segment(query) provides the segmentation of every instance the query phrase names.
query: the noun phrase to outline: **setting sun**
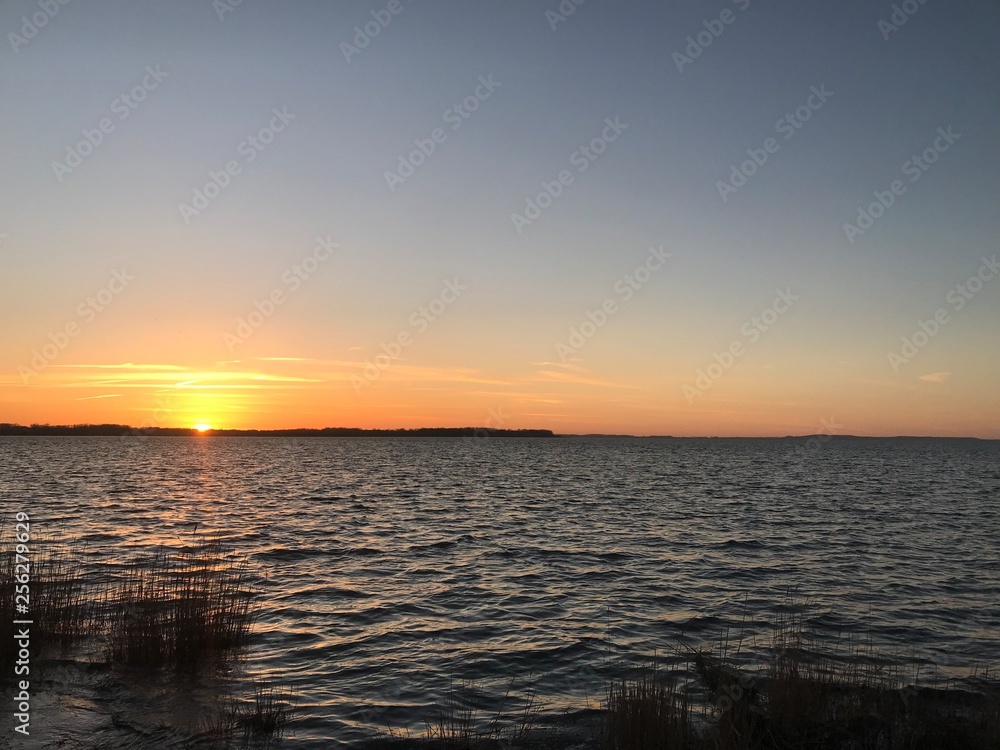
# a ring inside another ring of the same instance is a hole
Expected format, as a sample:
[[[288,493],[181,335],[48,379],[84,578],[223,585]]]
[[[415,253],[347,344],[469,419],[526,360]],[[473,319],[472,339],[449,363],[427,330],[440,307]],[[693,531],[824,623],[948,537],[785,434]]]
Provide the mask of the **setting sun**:
[[[199,432],[203,433],[212,429],[211,425],[206,423],[201,423],[194,425],[194,429]]]

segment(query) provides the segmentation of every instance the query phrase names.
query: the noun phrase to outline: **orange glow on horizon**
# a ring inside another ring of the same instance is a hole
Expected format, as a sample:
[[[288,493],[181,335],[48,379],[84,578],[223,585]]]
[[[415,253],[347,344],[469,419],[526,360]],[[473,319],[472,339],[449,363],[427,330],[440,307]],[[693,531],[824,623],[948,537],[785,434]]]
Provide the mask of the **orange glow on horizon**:
[[[186,427],[204,434],[224,426],[229,429],[477,427],[549,429],[558,434],[618,434],[696,436],[777,436],[827,433],[865,435],[920,435],[1000,437],[980,399],[968,394],[982,392],[972,383],[955,383],[953,377],[914,377],[907,381],[841,381],[836,373],[805,373],[791,381],[775,379],[766,367],[735,368],[694,403],[688,403],[680,390],[690,380],[689,367],[645,373],[573,362],[536,362],[521,366],[498,366],[491,369],[401,361],[365,379],[365,361],[354,359],[313,359],[302,357],[262,357],[187,365],[142,363],[54,364],[25,384],[16,376],[0,376],[0,421],[24,424],[123,424],[135,427]]]

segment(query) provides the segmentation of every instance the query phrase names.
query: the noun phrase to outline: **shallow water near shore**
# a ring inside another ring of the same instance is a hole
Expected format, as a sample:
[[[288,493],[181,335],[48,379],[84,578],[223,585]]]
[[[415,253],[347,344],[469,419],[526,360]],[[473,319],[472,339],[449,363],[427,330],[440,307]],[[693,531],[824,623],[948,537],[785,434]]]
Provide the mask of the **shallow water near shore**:
[[[1000,442],[971,440],[480,438],[0,438],[2,510],[29,512],[37,544],[71,539],[94,566],[156,545],[185,546],[197,534],[217,534],[251,558],[263,604],[244,671],[273,677],[295,691],[297,715],[283,747],[316,749],[356,742],[387,726],[420,730],[456,680],[477,680],[487,703],[497,706],[514,677],[537,690],[553,714],[597,704],[604,676],[684,642],[694,646],[715,642],[729,628],[767,635],[791,586],[810,602],[809,626],[833,644],[861,634],[891,654],[923,661],[921,680],[961,676],[977,665],[998,663],[1000,647]],[[56,721],[57,712],[79,710],[107,729],[106,747],[129,746],[188,708],[111,689],[118,677],[88,674],[67,684],[59,701],[40,696],[34,709],[41,741],[72,737],[72,722]],[[181,747],[179,733],[158,735],[156,747]],[[105,721],[100,712],[117,712],[134,723]]]

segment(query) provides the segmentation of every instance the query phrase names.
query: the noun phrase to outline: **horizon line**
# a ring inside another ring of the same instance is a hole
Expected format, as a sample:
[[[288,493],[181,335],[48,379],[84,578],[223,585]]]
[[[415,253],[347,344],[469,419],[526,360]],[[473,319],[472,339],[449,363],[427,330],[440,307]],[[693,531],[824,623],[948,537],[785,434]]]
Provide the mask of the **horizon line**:
[[[280,433],[318,433],[335,431],[378,434],[382,433],[437,432],[442,433],[471,432],[486,436],[493,434],[502,437],[586,437],[649,439],[802,439],[815,438],[823,440],[844,439],[916,439],[971,440],[997,442],[1000,438],[986,438],[973,436],[935,435],[866,435],[831,433],[817,433],[774,435],[691,435],[612,433],[560,433],[548,428],[501,428],[472,426],[368,428],[342,426],[278,428],[214,428],[200,429],[195,427],[167,426],[136,427],[117,423],[35,424],[28,425],[0,422],[0,436],[17,437],[8,430],[23,431],[28,434],[63,430],[77,432],[90,428],[115,429],[125,435],[133,434],[166,437],[283,437],[297,436]],[[353,437],[353,435],[302,434],[298,437]],[[165,432],[184,433],[179,435],[156,434]],[[440,434],[440,438],[454,435]],[[64,436],[89,436],[68,434]]]

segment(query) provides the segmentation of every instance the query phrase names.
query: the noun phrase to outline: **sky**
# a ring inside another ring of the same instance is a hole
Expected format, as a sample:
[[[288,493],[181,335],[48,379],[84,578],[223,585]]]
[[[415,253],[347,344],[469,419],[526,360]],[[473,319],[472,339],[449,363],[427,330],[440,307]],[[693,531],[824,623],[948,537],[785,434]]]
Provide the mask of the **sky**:
[[[179,0],[160,2],[11,0],[0,9],[0,135],[4,179],[0,183],[0,422],[230,428],[479,426],[651,435],[904,434],[1000,438],[1000,231],[999,6],[991,2],[732,1],[659,3],[600,0],[518,2]]]

